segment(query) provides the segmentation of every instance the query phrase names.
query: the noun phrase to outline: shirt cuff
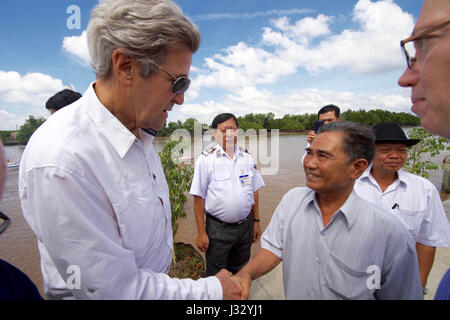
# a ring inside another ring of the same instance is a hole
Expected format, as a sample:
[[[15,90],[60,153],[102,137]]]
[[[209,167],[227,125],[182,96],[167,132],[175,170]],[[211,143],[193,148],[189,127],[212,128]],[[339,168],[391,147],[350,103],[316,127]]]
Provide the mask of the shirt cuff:
[[[204,279],[208,281],[208,296],[209,296],[211,300],[223,300],[223,291],[222,286],[219,279],[215,276],[211,276]]]

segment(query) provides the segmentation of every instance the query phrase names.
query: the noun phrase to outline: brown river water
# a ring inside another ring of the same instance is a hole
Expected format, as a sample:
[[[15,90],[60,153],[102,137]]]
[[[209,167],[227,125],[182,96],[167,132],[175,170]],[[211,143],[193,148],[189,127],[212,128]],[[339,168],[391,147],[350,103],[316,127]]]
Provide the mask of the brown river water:
[[[18,168],[9,168],[5,193],[0,203],[0,210],[10,217],[12,222],[7,231],[0,236],[0,258],[5,260],[17,267],[27,274],[40,290],[42,296],[44,296],[40,266],[40,260],[36,238],[23,217],[18,194]],[[301,164],[301,160],[306,144],[306,135],[301,134],[279,135],[279,167],[276,174],[263,175],[266,186],[259,190],[259,207],[262,232],[266,228],[276,207],[284,194],[292,188],[305,185],[305,176]],[[180,241],[194,245],[197,233],[193,209],[193,197],[189,197],[185,207],[188,217],[180,222],[178,233],[175,238],[176,242]],[[24,148],[23,146],[6,146],[6,157],[12,161],[19,161]],[[440,190],[442,178],[442,169],[433,173],[430,177],[430,181]],[[155,150],[160,151],[166,139],[155,139]],[[259,243],[252,246],[252,258],[259,248]],[[436,159],[436,163],[442,163],[443,154]],[[264,163],[259,165],[260,169],[264,168]]]

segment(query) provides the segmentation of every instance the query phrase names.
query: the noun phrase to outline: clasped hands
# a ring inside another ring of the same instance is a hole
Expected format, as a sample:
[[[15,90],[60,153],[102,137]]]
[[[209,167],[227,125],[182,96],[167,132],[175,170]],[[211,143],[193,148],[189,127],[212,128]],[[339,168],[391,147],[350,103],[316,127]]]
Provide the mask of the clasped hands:
[[[248,299],[250,293],[251,279],[250,275],[243,270],[239,271],[236,275],[234,275],[226,269],[222,269],[216,276],[219,280],[222,286],[224,300],[244,300]]]

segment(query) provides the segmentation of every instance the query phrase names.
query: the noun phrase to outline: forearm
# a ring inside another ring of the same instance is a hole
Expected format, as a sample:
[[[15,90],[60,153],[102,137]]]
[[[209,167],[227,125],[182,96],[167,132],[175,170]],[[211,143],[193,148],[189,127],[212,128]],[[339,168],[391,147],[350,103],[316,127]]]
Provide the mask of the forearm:
[[[259,220],[259,198],[258,191],[254,192],[254,205],[252,207],[252,211],[251,211],[253,218]]]
[[[199,196],[194,196],[194,210],[197,228],[198,233],[200,233],[205,232],[204,213],[205,204],[205,200]]]
[[[250,260],[239,273],[244,273],[249,275],[252,280],[256,279],[265,274],[269,272],[277,266],[282,260],[274,254],[268,250],[264,249],[260,249],[256,255],[254,259]]]
[[[434,260],[436,248],[424,245],[417,242],[416,245],[416,249],[418,258],[419,268],[422,286],[426,286],[428,276],[431,270]]]

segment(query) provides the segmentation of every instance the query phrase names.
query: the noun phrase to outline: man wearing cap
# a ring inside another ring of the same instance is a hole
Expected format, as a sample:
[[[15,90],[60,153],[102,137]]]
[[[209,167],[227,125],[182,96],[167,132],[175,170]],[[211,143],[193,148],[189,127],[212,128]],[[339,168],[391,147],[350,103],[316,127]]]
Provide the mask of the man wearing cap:
[[[355,191],[361,197],[387,210],[395,216],[405,225],[415,238],[422,284],[426,293],[425,285],[434,260],[436,247],[450,247],[450,226],[437,190],[433,184],[426,179],[401,170],[407,159],[407,148],[416,144],[421,140],[413,139],[408,139],[402,129],[396,124],[385,123],[374,126],[374,131],[376,138],[376,151],[374,159],[369,167],[355,183]]]

